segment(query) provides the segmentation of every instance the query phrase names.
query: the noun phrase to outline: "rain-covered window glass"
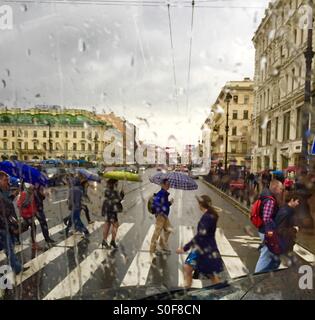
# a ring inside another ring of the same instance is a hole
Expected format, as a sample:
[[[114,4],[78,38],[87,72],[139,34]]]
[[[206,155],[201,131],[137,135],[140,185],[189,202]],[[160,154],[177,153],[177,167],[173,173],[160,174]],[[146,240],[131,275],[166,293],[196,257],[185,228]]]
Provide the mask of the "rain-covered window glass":
[[[233,119],[237,119],[238,117],[238,111],[237,110],[233,110]]]
[[[47,132],[45,131],[43,131],[43,138],[46,138],[47,136]]]
[[[286,112],[283,117],[283,141],[288,141],[290,138],[290,134],[291,120],[290,118],[291,112]]]
[[[246,120],[248,119],[248,110],[244,110],[243,113],[243,119]]]

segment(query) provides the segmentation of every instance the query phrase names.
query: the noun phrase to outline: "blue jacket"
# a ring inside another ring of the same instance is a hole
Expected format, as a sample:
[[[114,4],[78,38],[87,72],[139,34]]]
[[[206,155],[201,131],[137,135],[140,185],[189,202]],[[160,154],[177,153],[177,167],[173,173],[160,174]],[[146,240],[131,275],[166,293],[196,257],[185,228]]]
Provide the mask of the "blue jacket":
[[[162,189],[155,195],[153,202],[153,206],[155,209],[156,215],[159,214],[163,214],[167,216],[169,215],[170,210],[171,202],[169,202],[168,198],[170,194],[166,191],[166,190]]]
[[[81,209],[81,205],[83,193],[82,186],[81,188],[80,181],[77,179],[76,178],[73,182],[73,184],[70,188],[69,192],[68,203],[69,210],[73,212]]]

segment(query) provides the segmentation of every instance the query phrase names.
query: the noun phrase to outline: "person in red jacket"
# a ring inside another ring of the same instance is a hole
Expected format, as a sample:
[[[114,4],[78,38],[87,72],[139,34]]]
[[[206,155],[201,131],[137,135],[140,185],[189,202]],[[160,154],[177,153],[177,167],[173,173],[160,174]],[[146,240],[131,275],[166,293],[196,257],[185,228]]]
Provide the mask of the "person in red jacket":
[[[23,230],[27,231],[30,227],[31,231],[32,249],[35,250],[41,250],[41,248],[36,242],[36,231],[35,218],[37,211],[37,209],[34,194],[34,187],[33,185],[29,185],[26,189],[26,191],[22,191],[17,202],[18,207],[20,211],[20,215],[22,216],[23,220]]]

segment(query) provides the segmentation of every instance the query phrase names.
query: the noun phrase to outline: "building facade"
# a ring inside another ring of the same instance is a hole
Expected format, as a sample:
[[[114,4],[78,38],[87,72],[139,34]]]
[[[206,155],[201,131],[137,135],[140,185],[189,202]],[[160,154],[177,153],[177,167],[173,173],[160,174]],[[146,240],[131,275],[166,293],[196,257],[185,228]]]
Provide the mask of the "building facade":
[[[83,110],[69,109],[65,110],[57,109],[40,109],[36,108],[23,110],[18,108],[12,109],[5,108],[0,110],[0,153],[3,159],[7,159],[30,160],[35,159],[42,160],[51,158],[56,159],[78,159],[103,161],[103,153],[105,144],[104,137],[104,132],[112,127],[109,124],[96,118],[94,113]]]
[[[243,81],[230,81],[223,87],[215,103],[211,108],[211,120],[210,124],[211,136],[211,162],[214,166],[219,164],[224,165],[225,157],[225,153],[226,139],[228,139],[228,147],[227,151],[228,157],[228,165],[233,163],[234,164],[250,167],[250,147],[251,124],[250,120],[252,116],[253,108],[253,81],[246,77]],[[232,97],[229,103],[229,111],[226,99],[227,93],[230,93]],[[227,111],[228,113],[228,125],[229,127],[228,134],[226,137]]]
[[[256,50],[255,61],[255,71],[254,110],[252,122],[253,132],[252,150],[253,158],[253,168],[254,172],[266,169],[278,169],[282,170],[290,166],[297,165],[301,154],[302,146],[302,108],[304,104],[305,68],[305,59],[304,55],[307,45],[307,35],[308,31],[306,27],[305,10],[307,1],[301,0],[278,0],[270,4],[263,19],[254,36],[253,41]],[[312,90],[314,95],[315,67],[313,63],[313,72],[312,77],[313,81]],[[313,35],[313,45],[315,40]]]

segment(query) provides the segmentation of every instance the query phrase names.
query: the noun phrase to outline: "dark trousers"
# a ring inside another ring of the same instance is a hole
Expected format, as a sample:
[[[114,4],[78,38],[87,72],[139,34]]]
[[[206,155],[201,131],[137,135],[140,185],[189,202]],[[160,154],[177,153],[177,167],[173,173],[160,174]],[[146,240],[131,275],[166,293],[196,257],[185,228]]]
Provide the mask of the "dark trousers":
[[[45,241],[49,240],[50,239],[49,235],[49,231],[48,225],[47,223],[45,214],[43,210],[39,210],[36,215],[36,217],[38,220],[40,224],[43,236],[44,236]]]
[[[73,211],[69,217],[65,218],[65,221],[67,218],[67,220],[66,232],[67,234],[74,223],[75,230],[78,231],[82,232],[86,234],[89,233],[87,229],[82,222],[80,218],[80,210],[73,210]]]
[[[91,220],[89,213],[89,210],[87,205],[83,204],[81,204],[81,210],[83,210],[85,214],[86,218],[88,222],[88,224]],[[68,224],[68,222],[71,218],[71,214],[65,218],[64,219],[64,223],[67,224]]]
[[[35,243],[36,241],[36,232],[35,217],[30,217],[32,218],[23,218],[23,228],[25,231],[31,228],[31,237],[32,243]]]

